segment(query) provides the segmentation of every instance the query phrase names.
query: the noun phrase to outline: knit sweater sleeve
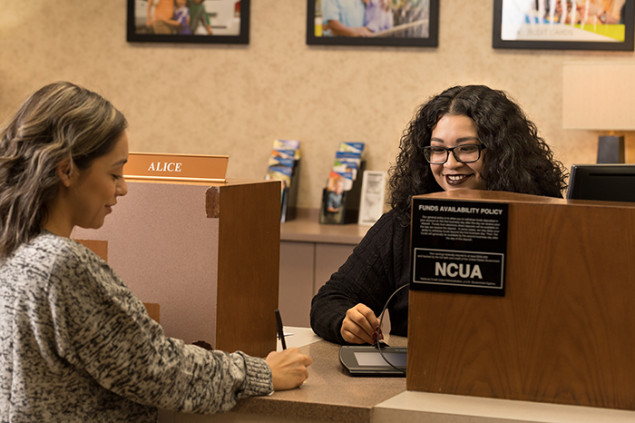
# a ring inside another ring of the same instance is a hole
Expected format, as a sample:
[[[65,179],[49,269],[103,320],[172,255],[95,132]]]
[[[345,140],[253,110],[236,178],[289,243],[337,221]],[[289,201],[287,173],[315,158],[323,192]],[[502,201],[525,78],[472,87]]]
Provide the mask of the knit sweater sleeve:
[[[239,398],[272,393],[272,378],[270,368],[263,359],[251,357],[239,351],[231,354],[218,351],[209,351],[165,336],[161,327],[149,317],[143,305],[115,274],[107,264],[82,246],[71,242],[63,258],[53,267],[48,295],[54,316],[57,353],[75,367],[85,372],[107,390],[141,404],[185,412],[212,413],[231,409]]]
[[[401,257],[402,252],[407,252],[407,249],[395,248],[395,242],[398,246],[404,241],[400,239],[401,233],[396,234],[399,239],[395,238],[394,226],[396,223],[394,211],[390,211],[382,216],[371,228],[346,261],[319,290],[312,300],[311,309],[311,326],[315,333],[329,341],[344,344],[340,329],[347,310],[359,303],[364,304],[370,308],[378,315],[382,310],[384,304],[399,282],[399,275],[402,269],[397,269],[403,261]]]

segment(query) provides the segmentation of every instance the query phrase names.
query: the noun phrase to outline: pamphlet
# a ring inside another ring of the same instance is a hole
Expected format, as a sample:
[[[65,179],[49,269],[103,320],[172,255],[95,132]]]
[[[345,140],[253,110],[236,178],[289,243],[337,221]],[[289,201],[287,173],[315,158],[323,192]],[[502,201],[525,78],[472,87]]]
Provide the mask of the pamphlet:
[[[335,159],[331,168],[323,198],[324,206],[322,211],[331,217],[324,217],[325,221],[329,222],[333,220],[338,221],[343,218],[343,208],[350,200],[346,201],[347,192],[349,192],[353,189],[354,183],[357,179],[362,161],[362,156],[364,149],[364,142],[340,142],[337,150],[335,154]]]
[[[281,188],[281,221],[284,222],[287,218],[287,210],[290,208],[294,210],[295,206],[295,193],[298,189],[294,185],[294,179],[297,179],[296,173],[300,157],[300,141],[296,140],[285,140],[277,139],[273,141],[273,148],[270,156],[268,160],[268,167],[265,176],[265,180],[278,180],[282,181]],[[294,218],[291,214],[289,218]]]

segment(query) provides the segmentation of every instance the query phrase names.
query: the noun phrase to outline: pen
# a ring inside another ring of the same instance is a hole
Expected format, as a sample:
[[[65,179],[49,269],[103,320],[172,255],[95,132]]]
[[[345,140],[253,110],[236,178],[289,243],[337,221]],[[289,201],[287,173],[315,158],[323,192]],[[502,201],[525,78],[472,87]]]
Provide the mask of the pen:
[[[282,348],[284,351],[286,348],[286,343],[284,335],[283,326],[279,310],[275,309],[276,322],[277,328],[278,336],[281,342]]]

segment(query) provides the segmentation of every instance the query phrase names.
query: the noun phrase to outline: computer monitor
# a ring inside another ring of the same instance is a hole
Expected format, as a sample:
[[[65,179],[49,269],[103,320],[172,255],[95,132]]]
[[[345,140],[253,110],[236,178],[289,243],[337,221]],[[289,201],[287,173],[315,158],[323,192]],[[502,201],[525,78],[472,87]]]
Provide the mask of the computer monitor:
[[[577,199],[611,201],[635,202],[635,164],[574,164],[572,166],[569,178],[569,186],[567,192],[567,199]]]

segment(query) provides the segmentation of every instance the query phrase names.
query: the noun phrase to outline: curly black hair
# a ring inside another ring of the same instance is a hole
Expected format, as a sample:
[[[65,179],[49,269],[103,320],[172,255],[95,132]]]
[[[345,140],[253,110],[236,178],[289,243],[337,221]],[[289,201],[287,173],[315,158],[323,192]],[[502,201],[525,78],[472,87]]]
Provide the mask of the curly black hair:
[[[485,181],[487,190],[497,190],[562,198],[562,192],[566,187],[566,171],[562,163],[554,159],[552,151],[538,132],[534,123],[527,119],[520,107],[511,100],[505,92],[480,85],[452,87],[433,97],[420,108],[401,138],[397,163],[389,169],[390,205],[396,210],[404,224],[409,224],[411,199],[415,195],[441,191],[424,156],[423,147],[430,145],[431,135],[438,121],[446,114],[467,116],[475,122],[479,139],[487,148],[487,153],[483,157],[481,175]]]

